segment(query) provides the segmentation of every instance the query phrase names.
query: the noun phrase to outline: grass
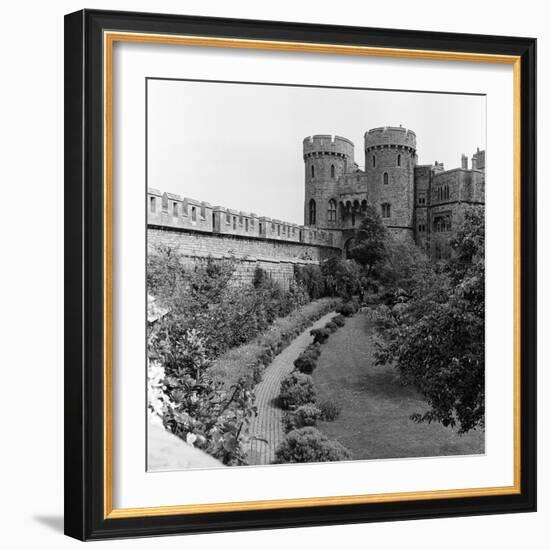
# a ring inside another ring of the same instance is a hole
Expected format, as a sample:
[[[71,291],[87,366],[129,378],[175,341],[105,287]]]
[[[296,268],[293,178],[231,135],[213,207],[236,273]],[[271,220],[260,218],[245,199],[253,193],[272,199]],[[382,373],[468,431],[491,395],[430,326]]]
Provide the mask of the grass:
[[[446,428],[439,423],[419,424],[410,420],[410,414],[427,410],[427,405],[414,389],[400,384],[397,371],[390,367],[379,367],[374,364],[373,325],[363,312],[347,320],[346,325],[332,335],[322,349],[317,368],[313,374],[315,386],[320,399],[329,398],[343,406],[339,416],[334,422],[321,422],[318,428],[330,438],[337,440],[351,451],[354,459],[374,459],[479,454],[484,452],[484,430],[476,430],[460,436],[456,429]]]
[[[249,343],[239,346],[228,351],[218,358],[208,371],[228,388],[240,379],[249,378],[253,384],[259,382],[264,368],[298,335],[306,328],[327,313],[335,308],[341,301],[336,298],[322,298],[307,304],[285,317],[276,319],[268,329]]]

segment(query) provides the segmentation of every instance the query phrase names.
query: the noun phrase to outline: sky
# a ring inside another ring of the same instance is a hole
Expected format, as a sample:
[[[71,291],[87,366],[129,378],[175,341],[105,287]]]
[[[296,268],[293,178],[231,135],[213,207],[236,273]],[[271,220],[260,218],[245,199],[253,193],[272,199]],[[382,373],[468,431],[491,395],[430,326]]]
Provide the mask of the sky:
[[[304,175],[302,144],[304,137],[315,134],[342,135],[355,143],[355,162],[364,167],[363,135],[367,129],[383,126],[404,126],[417,134],[417,152],[420,165],[443,161],[446,169],[459,167],[462,152],[470,158],[477,147],[485,149],[486,130],[486,98],[482,96],[411,92],[299,87],[234,83],[195,82],[172,80],[149,80],[147,114],[148,186],[164,191],[234,209],[271,217],[303,225]]]

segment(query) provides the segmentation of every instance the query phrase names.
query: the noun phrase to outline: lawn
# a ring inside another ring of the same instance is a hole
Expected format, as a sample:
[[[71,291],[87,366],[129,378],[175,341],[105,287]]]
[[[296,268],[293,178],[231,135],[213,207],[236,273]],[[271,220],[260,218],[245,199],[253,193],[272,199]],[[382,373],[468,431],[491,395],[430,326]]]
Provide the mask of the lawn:
[[[382,367],[374,365],[373,325],[364,312],[347,319],[345,326],[332,335],[324,346],[313,376],[317,392],[321,398],[331,398],[342,406],[341,415],[333,422],[321,422],[318,428],[330,438],[338,440],[352,452],[355,459],[371,459],[479,454],[484,452],[484,430],[476,430],[460,436],[456,429],[446,428],[439,423],[419,424],[410,420],[410,414],[426,411],[427,406],[420,395],[412,388],[401,385],[396,370],[390,367]]]

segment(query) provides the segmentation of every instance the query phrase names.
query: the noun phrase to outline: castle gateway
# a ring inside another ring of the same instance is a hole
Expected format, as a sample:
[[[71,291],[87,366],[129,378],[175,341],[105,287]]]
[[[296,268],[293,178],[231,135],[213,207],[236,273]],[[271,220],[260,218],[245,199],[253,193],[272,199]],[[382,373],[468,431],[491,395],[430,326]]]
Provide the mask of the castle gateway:
[[[479,149],[473,154],[470,167],[467,156],[462,155],[460,166],[446,171],[442,163],[418,165],[416,133],[402,127],[381,127],[368,130],[364,136],[364,171],[355,162],[353,142],[343,137],[327,135],[313,135],[303,140],[303,156],[305,167],[304,226],[227,208],[153,189],[148,190],[148,243],[150,247],[160,244],[169,244],[178,248],[181,254],[193,261],[210,256],[215,258],[234,257],[244,260],[241,274],[242,280],[251,280],[255,267],[260,266],[283,282],[291,279],[294,264],[318,262],[328,257],[344,255],[355,230],[365,214],[367,205],[372,205],[379,213],[384,223],[396,237],[414,242],[436,260],[450,255],[450,242],[454,230],[462,221],[465,208],[471,205],[483,205],[485,201],[485,151]]]

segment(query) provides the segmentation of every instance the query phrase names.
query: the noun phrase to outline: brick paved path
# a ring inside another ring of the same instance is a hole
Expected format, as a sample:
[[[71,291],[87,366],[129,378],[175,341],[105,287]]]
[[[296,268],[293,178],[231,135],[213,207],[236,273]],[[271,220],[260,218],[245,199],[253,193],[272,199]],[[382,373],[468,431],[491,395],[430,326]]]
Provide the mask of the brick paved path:
[[[336,313],[331,312],[320,319],[303,332],[273,360],[264,372],[262,380],[255,388],[258,413],[251,426],[251,434],[256,436],[256,440],[252,438],[248,455],[248,461],[250,465],[257,465],[268,464],[273,462],[275,450],[284,436],[281,423],[283,411],[277,405],[277,399],[279,392],[281,380],[294,369],[293,362],[312,340],[309,331],[315,328],[322,328]]]

